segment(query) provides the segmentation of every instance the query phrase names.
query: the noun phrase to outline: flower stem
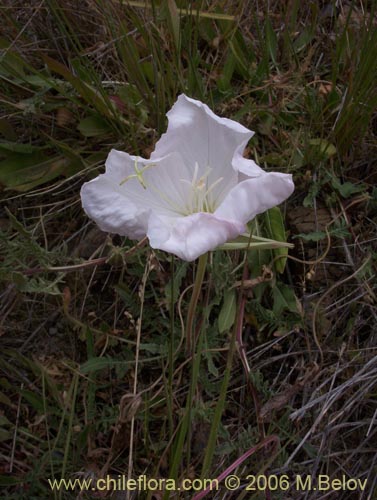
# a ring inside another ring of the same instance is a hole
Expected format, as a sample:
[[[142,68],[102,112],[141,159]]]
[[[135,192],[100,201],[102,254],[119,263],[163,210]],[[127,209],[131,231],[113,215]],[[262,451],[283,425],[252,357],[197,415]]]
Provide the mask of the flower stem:
[[[197,268],[194,286],[193,291],[190,302],[187,316],[186,331],[186,352],[191,355],[194,351],[195,345],[195,332],[193,327],[194,323],[194,317],[196,310],[199,296],[203,282],[204,277],[208,258],[208,253],[207,253],[199,257],[198,267]]]

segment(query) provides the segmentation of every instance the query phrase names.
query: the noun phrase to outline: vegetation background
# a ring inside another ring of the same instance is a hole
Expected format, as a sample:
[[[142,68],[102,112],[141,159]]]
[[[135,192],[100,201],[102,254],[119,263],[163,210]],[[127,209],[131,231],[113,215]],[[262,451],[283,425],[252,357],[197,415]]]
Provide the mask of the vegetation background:
[[[0,177],[2,206],[0,216],[1,271],[0,356],[0,481],[5,499],[76,498],[79,492],[51,491],[47,478],[95,478],[129,473],[151,477],[216,477],[260,441],[274,439],[240,464],[238,474],[308,474],[367,479],[365,492],[276,491],[255,493],[256,498],[375,498],[377,475],[376,424],[377,354],[376,350],[377,126],[377,29],[375,1],[221,0],[184,2],[165,0],[148,2],[112,0],[2,0],[0,46]],[[197,313],[197,327],[202,326],[201,351],[194,362],[186,356],[181,342],[182,322],[186,316],[195,266],[126,239],[101,233],[82,211],[79,194],[81,184],[101,172],[110,147],[147,157],[166,126],[165,114],[181,91],[205,102],[219,115],[235,119],[256,132],[246,152],[264,168],[293,173],[297,190],[285,205],[254,220],[253,231],[295,243],[290,259],[277,259],[276,251],[214,252],[210,258]],[[238,492],[209,493],[210,498],[254,498],[244,485]],[[238,292],[246,261],[250,286]],[[80,493],[80,498],[104,497],[104,492]],[[145,498],[163,498],[163,492],[148,493]],[[113,498],[125,498],[125,493],[107,492]],[[238,324],[244,308],[243,328]]]

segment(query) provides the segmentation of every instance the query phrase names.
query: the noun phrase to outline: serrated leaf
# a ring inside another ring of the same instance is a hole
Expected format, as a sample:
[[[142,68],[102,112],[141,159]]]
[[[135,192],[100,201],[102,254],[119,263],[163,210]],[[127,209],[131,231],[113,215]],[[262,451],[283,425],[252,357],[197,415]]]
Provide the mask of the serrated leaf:
[[[219,371],[215,365],[213,361],[213,353],[207,350],[205,353],[205,358],[206,356],[207,362],[208,372],[212,375],[217,378],[219,375]]]
[[[25,227],[18,220],[10,211],[7,206],[6,208],[5,206],[5,210],[9,219],[11,226],[20,234],[25,237],[30,238],[31,237],[31,233],[25,229]]]
[[[223,303],[218,319],[219,332],[222,333],[230,329],[234,323],[236,315],[236,294],[234,289],[225,292],[224,297]]]
[[[292,237],[295,238],[300,238],[304,240],[305,241],[311,241],[316,242],[321,240],[327,238],[327,235],[325,231],[315,231],[317,232],[301,233],[294,236]],[[349,230],[345,227],[338,227],[328,232],[332,235],[331,236],[343,238],[344,237],[350,236],[350,234]]]
[[[339,193],[343,198],[347,198],[354,194],[364,191],[365,187],[364,185],[356,185],[350,182],[341,183],[338,178],[332,176],[331,181],[332,187],[338,191]]]
[[[326,238],[326,233],[323,231],[316,231],[318,232],[302,233],[298,234],[293,237],[294,238],[300,238],[305,241],[308,241],[317,242],[325,238]]]

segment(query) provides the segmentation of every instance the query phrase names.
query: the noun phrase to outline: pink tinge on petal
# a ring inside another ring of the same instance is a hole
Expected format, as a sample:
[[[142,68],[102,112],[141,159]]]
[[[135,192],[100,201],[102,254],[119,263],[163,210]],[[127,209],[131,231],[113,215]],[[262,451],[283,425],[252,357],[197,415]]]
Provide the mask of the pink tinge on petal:
[[[264,173],[258,177],[250,178],[241,182],[230,191],[215,212],[214,215],[221,218],[234,220],[245,224],[259,214],[281,203],[289,197],[294,190],[294,186],[291,174],[285,174],[274,172],[269,173]]]
[[[222,219],[210,213],[198,213],[185,217],[172,220],[159,217],[152,213],[149,219],[147,235],[149,239],[151,247],[169,252],[187,261],[192,261],[201,255],[236,237],[245,230],[245,224],[235,221]]]

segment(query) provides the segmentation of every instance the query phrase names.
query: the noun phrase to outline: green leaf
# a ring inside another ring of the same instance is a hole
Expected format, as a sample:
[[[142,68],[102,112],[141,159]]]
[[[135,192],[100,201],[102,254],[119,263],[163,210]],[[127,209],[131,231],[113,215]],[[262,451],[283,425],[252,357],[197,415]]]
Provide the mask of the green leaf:
[[[125,363],[125,361],[114,360],[114,359],[107,357],[95,357],[91,358],[81,366],[80,371],[82,374],[86,374],[97,371],[107,368],[114,368],[116,364]]]
[[[113,115],[111,107],[108,104],[95,88],[87,83],[82,79],[76,76],[63,64],[46,55],[43,54],[42,57],[48,67],[51,71],[55,72],[64,77],[66,81],[68,81],[77,92],[89,105],[93,106],[104,116],[112,117]]]
[[[29,154],[10,152],[5,159],[0,162],[0,183],[10,189],[23,192],[45,183],[61,175],[72,173],[71,167],[74,167],[70,161],[63,157],[57,156],[49,158],[39,151],[36,151]]]
[[[309,191],[307,195],[304,199],[303,202],[303,206],[306,208],[312,208],[314,204],[314,201],[317,196],[318,195],[320,190],[320,186],[318,182],[314,182],[309,186]]]
[[[21,476],[20,478],[1,475],[0,476],[0,485],[3,486],[11,486],[23,483],[24,481],[24,480]]]
[[[45,405],[43,399],[43,397],[36,393],[28,390],[22,390],[21,393],[22,398],[26,400],[38,413],[42,414],[45,410]]]
[[[0,392],[0,402],[2,405],[6,405],[10,407],[12,407],[12,403],[10,399],[7,395],[2,392]]]
[[[0,442],[7,441],[7,440],[11,440],[13,436],[13,432],[7,430],[0,427]]]
[[[81,120],[77,127],[80,132],[86,137],[93,137],[103,135],[112,131],[105,119],[98,115],[91,115]]]
[[[310,139],[309,142],[310,146],[315,147],[319,152],[320,153],[326,157],[329,158],[336,154],[337,150],[335,146],[331,143],[324,139],[318,138],[313,138],[315,139]]]
[[[31,233],[25,229],[25,227],[18,220],[10,211],[6,206],[5,210],[8,216],[11,225],[17,232],[23,236],[27,237],[28,239],[31,238]]]
[[[308,27],[303,30],[293,44],[293,48],[295,49],[295,52],[299,52],[303,49],[312,41],[314,34],[312,28],[313,27]]]
[[[340,195],[344,198],[347,198],[356,193],[357,193],[361,192],[365,190],[365,185],[356,185],[350,182],[341,183],[338,178],[332,176],[331,181],[332,187],[338,191]]]
[[[270,237],[275,240],[282,242],[286,242],[286,238],[285,229],[283,218],[279,207],[273,207],[266,212],[265,217],[267,227]],[[274,263],[276,271],[279,273],[283,273],[285,268],[288,252],[288,248],[283,247],[272,250],[274,257],[279,257]]]
[[[0,134],[2,134],[6,139],[10,141],[14,141],[17,140],[17,135],[10,121],[4,118],[0,118]]]
[[[166,0],[166,4],[168,11],[168,23],[171,31],[173,35],[175,46],[178,52],[180,46],[180,17],[179,12],[177,8],[176,2],[173,0]]]
[[[292,248],[295,246],[290,243],[279,241],[274,240],[254,235],[254,234],[250,236],[249,234],[245,233],[233,240],[217,247],[216,250],[254,250],[272,249],[281,248]]]
[[[234,289],[225,292],[224,297],[223,303],[218,319],[219,332],[222,333],[229,330],[233,325],[235,320],[236,314],[236,293]]]
[[[205,351],[205,355],[207,362],[208,372],[215,377],[218,377],[219,375],[219,371],[215,365],[213,359],[213,353],[207,350]]]
[[[225,62],[222,73],[217,83],[219,90],[225,92],[229,90],[231,86],[231,80],[233,76],[236,65],[236,61],[235,57],[233,53],[229,51],[226,57]]]
[[[13,152],[23,154],[30,154],[37,151],[40,151],[40,148],[33,146],[29,144],[23,144],[12,142],[0,142],[0,150],[10,151]]]
[[[265,28],[266,46],[267,50],[272,62],[276,65],[277,47],[277,37],[275,31],[274,31],[271,23],[269,17],[267,17],[265,24]]]
[[[143,350],[151,354],[162,354],[166,355],[167,351],[167,346],[162,344],[150,343],[141,343],[140,346],[140,350]]]
[[[186,275],[188,266],[188,262],[182,262],[176,270],[175,268],[174,277],[174,295],[172,299],[171,294],[172,290],[171,283],[171,278],[165,287],[165,295],[167,303],[170,304],[172,300],[175,304],[178,299],[180,293],[180,289],[182,281]]]
[[[327,238],[327,235],[325,231],[315,231],[317,232],[301,233],[294,236],[293,235],[293,239],[300,238],[305,241],[311,241],[316,242]],[[329,231],[329,232],[331,236],[336,237],[341,237],[339,238],[350,236],[350,233],[346,227],[339,227]]]
[[[299,311],[297,303],[297,299],[295,294],[292,288],[285,284],[279,283],[274,286],[272,290],[273,298],[274,302],[273,307],[273,311],[276,316],[280,315],[283,311],[287,310],[294,313],[299,314]]]
[[[18,53],[10,49],[9,42],[2,37],[0,40],[0,48],[5,49],[0,59],[0,75],[9,76],[23,77],[25,74],[25,64],[23,60]]]
[[[295,238],[293,239],[300,238],[305,241],[308,241],[317,242],[325,238],[326,238],[326,233],[323,231],[317,231],[315,232],[305,233],[301,233],[296,235],[292,238]]]

